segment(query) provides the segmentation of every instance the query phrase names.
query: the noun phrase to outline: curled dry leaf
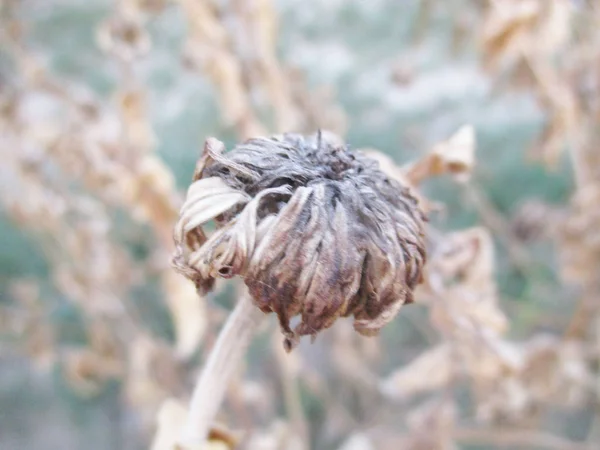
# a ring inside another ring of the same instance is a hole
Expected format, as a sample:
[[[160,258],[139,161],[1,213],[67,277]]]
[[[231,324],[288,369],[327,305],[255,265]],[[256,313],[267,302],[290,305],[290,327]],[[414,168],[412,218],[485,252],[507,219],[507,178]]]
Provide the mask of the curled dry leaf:
[[[474,128],[470,125],[465,125],[447,140],[436,145],[427,156],[403,169],[406,177],[411,184],[417,186],[425,179],[434,176],[438,176],[446,174],[452,174],[458,181],[465,182],[469,180],[475,161],[475,152],[476,144]]]
[[[302,335],[314,335],[331,326],[338,317],[354,315],[354,328],[363,335],[376,335],[379,329],[394,318],[402,304],[412,302],[413,290],[420,281],[425,260],[424,233],[424,215],[409,188],[386,176],[375,161],[338,145],[339,139],[331,141],[319,134],[308,137],[292,134],[249,140],[227,153],[223,153],[224,146],[216,140],[207,141],[204,154],[199,162],[175,231],[176,251],[173,264],[181,273],[194,281],[202,293],[212,289],[216,277],[227,278],[242,275],[256,306],[264,312],[276,312],[285,338],[285,346],[290,350]],[[218,229],[208,238],[201,225],[213,219]],[[293,331],[290,326],[290,318],[301,314],[301,321]]]

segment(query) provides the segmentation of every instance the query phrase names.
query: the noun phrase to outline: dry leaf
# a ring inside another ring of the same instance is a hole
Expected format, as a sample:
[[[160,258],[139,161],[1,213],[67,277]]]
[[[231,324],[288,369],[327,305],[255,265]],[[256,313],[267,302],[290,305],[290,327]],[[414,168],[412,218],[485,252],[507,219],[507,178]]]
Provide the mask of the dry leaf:
[[[468,181],[474,166],[475,160],[475,151],[476,145],[474,128],[470,125],[465,125],[447,140],[434,146],[431,152],[422,159],[404,168],[405,176],[413,186],[417,186],[425,179],[434,176],[438,176],[446,174],[452,174],[457,181],[464,182]]]

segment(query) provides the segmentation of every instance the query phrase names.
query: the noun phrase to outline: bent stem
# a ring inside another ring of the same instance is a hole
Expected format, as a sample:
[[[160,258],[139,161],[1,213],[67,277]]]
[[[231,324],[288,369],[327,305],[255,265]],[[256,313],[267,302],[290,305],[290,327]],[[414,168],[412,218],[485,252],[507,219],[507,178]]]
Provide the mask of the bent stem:
[[[253,335],[264,316],[262,312],[254,306],[248,296],[242,296],[223,327],[199,377],[192,396],[186,421],[183,425],[179,441],[179,445],[182,450],[189,450],[196,449],[206,441],[211,426],[221,406],[225,393],[230,381],[246,351]]]

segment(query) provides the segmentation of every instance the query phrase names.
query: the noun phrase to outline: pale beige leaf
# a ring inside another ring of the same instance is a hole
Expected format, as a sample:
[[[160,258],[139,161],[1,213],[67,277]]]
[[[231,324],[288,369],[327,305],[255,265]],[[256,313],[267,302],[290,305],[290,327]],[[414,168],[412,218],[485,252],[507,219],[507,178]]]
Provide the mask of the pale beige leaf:
[[[470,125],[466,125],[462,127],[446,141],[439,144],[434,147],[433,153],[439,160],[447,172],[457,175],[457,179],[462,180],[468,179],[475,163],[475,157],[476,141],[474,128]]]
[[[448,174],[452,174],[457,181],[463,182],[468,181],[475,163],[475,154],[476,142],[474,128],[469,125],[465,125],[447,140],[435,145],[430,153],[423,158],[409,165],[403,169],[406,178],[411,185],[417,186],[426,178]]]

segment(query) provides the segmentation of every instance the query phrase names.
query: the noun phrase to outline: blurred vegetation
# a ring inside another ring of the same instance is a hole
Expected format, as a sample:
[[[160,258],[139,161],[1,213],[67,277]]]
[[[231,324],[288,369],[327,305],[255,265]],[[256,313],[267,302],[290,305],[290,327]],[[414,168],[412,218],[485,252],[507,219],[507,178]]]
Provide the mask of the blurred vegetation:
[[[480,30],[494,2],[470,0],[395,0],[304,2],[296,0],[274,1],[278,24],[275,54],[284,69],[293,68],[306,77],[306,92],[325,91],[324,102],[340,106],[346,122],[337,130],[353,148],[377,148],[400,164],[420,158],[466,123],[474,127],[477,140],[476,165],[468,188],[445,178],[429,180],[420,192],[444,206],[431,217],[433,225],[446,233],[480,225],[489,228],[495,244],[495,273],[501,307],[510,319],[508,339],[525,340],[542,331],[560,339],[580,297],[599,293],[585,282],[565,282],[561,275],[560,240],[546,234],[521,240],[513,233],[532,199],[545,205],[548,211],[567,211],[578,184],[568,152],[563,152],[550,167],[530,152],[552,116],[533,85],[501,88],[507,72],[484,69]],[[178,196],[187,187],[205,137],[216,136],[229,147],[244,135],[222,112],[222,97],[210,76],[186,62],[185,49],[193,26],[182,3],[156,0],[121,2],[148,9],[142,22],[152,47],[132,64],[133,85],[125,85],[122,65],[98,46],[98,30],[120,10],[113,2],[102,0],[15,0],[2,3],[3,23],[19,22],[26,50],[37,57],[51,77],[68,90],[84,85],[112,113],[117,95],[139,87],[144,93],[148,123],[155,138],[154,150],[173,175]],[[26,296],[39,297],[43,321],[51,323],[57,350],[50,365],[34,363],[36,352],[13,335],[0,319],[0,447],[7,449],[46,448],[87,448],[92,449],[148,448],[153,433],[155,409],[142,418],[127,400],[127,377],[122,373],[92,379],[93,389],[82,393],[61,361],[67,349],[89,345],[88,319],[79,302],[56,285],[55,260],[48,255],[54,238],[16,219],[12,203],[7,201],[0,215],[0,308],[15,312]],[[303,414],[310,430],[310,448],[327,449],[397,448],[387,440],[390,429],[405,430],[404,419],[425,392],[409,400],[382,402],[378,411],[379,394],[363,393],[349,382],[323,387],[318,384],[339,376],[329,357],[334,334],[313,344],[303,343],[300,352],[313,366],[297,381]],[[128,311],[154,338],[175,347],[178,327],[161,286],[170,248],[158,226],[132,216],[127,201],[110,203],[74,177],[68,189],[85,192],[109,208],[106,216],[112,225],[107,234],[128,257],[122,261],[132,275],[125,290],[114,295],[124,296]],[[596,354],[586,364],[596,381],[588,397],[566,412],[556,404],[526,414],[527,437],[520,443],[481,435],[458,439],[455,447],[430,444],[422,449],[571,448],[600,442],[598,415],[598,319],[576,337],[586,341]],[[280,393],[279,371],[271,353],[272,335],[264,331],[253,341],[245,371],[249,382],[267,384],[257,394],[241,378],[235,382],[240,400],[230,398],[227,410],[234,418],[232,428],[261,428],[275,434],[272,413],[286,421],[290,417]],[[418,306],[404,307],[396,321],[383,330],[372,371],[381,378],[409,362],[444,339],[429,323],[428,312]],[[189,392],[195,371],[234,300],[234,289],[228,286],[207,302],[207,330],[200,347],[178,359],[179,370],[187,371],[176,393]],[[0,48],[0,93],[8,98],[13,89],[27,90],[29,85],[5,42],[10,39],[7,25]],[[453,392],[469,427],[478,421],[465,382]],[[351,433],[337,422],[356,424],[355,433],[372,432],[381,440],[369,447],[347,443]],[[217,5],[225,12],[218,17],[231,28],[237,2],[197,0],[201,3]],[[11,188],[9,178],[1,171],[0,187],[19,204],[31,200]],[[562,437],[567,443],[548,445],[536,443],[535,429]],[[559,227],[558,216],[547,215],[540,219],[545,228]],[[18,151],[8,139],[0,142],[3,155]],[[514,246],[528,254],[524,262],[515,262]],[[574,15],[581,14],[579,3],[566,1]],[[497,426],[519,427],[504,416]],[[30,107],[45,108],[44,97]],[[47,171],[62,173],[49,161]],[[21,284],[37,293],[22,294]],[[588,270],[600,273],[600,265],[591,265]],[[586,308],[594,318],[598,307]],[[262,102],[264,91],[252,94]],[[52,157],[41,155],[42,166]],[[338,419],[345,409],[350,418]],[[591,13],[600,20],[597,7]]]

